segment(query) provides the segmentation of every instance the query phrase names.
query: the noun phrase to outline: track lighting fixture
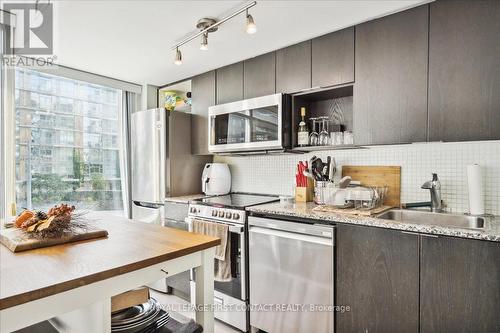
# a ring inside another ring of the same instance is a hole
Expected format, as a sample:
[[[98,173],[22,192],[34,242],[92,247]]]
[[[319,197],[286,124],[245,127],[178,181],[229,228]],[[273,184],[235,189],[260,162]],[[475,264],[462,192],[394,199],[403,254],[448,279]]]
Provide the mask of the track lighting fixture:
[[[181,46],[201,36],[200,50],[208,50],[208,34],[217,31],[219,26],[237,15],[244,13],[246,14],[246,33],[251,34],[257,32],[257,27],[253,18],[248,12],[248,9],[256,5],[257,1],[251,1],[232,13],[219,20],[216,20],[212,18],[203,18],[198,21],[196,26],[199,32],[188,37],[175,44],[171,49],[176,51],[174,64],[178,65],[182,65],[182,55],[179,49]]]
[[[253,34],[257,32],[257,27],[252,16],[248,12],[248,8],[246,11],[246,30],[247,34]]]
[[[200,46],[200,50],[208,50],[208,32],[206,32],[206,33],[202,35],[202,38]]]
[[[178,65],[182,65],[182,56],[181,52],[177,46],[176,50],[176,54],[174,62],[174,64],[180,66]]]

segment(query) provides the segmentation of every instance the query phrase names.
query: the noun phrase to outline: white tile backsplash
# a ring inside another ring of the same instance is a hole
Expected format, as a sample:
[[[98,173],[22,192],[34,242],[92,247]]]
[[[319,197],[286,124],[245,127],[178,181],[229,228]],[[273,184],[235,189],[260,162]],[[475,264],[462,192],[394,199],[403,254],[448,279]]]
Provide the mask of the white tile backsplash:
[[[334,156],[337,162],[338,170],[335,178],[339,180],[341,172],[339,165],[396,165],[402,167],[402,179],[401,184],[402,202],[430,201],[429,191],[419,188],[423,183],[431,178],[431,173],[437,172],[442,184],[442,195],[448,210],[459,213],[468,211],[468,199],[466,169],[467,165],[476,163],[482,166],[486,212],[500,216],[500,141],[487,141],[485,142],[439,143],[427,143],[403,145],[378,146],[360,149],[323,151],[299,155],[266,155],[237,157],[239,156],[216,156],[214,161],[229,163],[232,175],[232,191],[272,194],[293,194],[295,167],[299,160],[307,160],[314,155],[318,156],[325,160],[328,155]]]

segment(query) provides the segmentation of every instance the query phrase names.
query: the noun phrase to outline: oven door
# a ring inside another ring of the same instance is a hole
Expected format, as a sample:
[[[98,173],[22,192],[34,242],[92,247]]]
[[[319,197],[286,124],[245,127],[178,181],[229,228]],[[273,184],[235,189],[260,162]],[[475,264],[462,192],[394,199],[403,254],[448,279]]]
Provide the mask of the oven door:
[[[224,152],[250,151],[283,149],[283,94],[275,94],[236,102],[213,106],[209,108],[209,152]]]
[[[247,301],[246,278],[246,255],[245,251],[246,247],[245,227],[241,224],[234,224],[208,219],[202,219],[198,217],[189,217],[185,219],[191,232],[193,231],[193,220],[200,220],[215,223],[225,224],[229,226],[228,245],[231,246],[230,252],[231,254],[231,280],[226,282],[214,281],[214,290],[230,297],[244,301]],[[191,272],[191,281],[194,281],[194,268]]]

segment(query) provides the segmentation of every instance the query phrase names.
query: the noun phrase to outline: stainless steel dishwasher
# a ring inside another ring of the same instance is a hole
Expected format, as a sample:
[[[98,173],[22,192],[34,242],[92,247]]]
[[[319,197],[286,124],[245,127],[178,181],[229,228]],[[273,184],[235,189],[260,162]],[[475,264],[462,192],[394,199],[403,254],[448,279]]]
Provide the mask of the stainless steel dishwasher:
[[[299,332],[332,333],[334,329],[334,242],[335,230],[333,226],[309,224],[249,216],[249,259],[250,323],[253,331],[260,329],[270,333],[288,333]]]

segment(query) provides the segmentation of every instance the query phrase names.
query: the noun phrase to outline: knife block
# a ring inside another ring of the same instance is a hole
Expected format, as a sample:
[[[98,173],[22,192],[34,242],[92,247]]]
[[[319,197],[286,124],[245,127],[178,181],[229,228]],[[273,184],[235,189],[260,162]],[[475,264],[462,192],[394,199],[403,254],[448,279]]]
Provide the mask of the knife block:
[[[298,202],[312,202],[314,197],[314,181],[308,177],[307,182],[307,187],[296,187],[295,190],[295,201]]]

